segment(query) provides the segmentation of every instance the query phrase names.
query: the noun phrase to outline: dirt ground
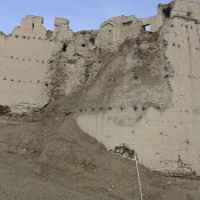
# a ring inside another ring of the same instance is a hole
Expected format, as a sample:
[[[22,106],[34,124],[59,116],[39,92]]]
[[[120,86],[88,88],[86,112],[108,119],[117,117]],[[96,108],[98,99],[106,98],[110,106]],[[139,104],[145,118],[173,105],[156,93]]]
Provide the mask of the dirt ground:
[[[34,199],[41,200],[45,199],[52,200],[61,199],[84,200],[139,200],[140,196],[135,162],[121,157],[106,150],[105,147],[94,139],[90,137],[79,128],[74,119],[76,115],[63,112],[45,112],[31,116],[25,116],[8,118],[8,117],[1,118],[0,139],[0,199],[13,200],[11,199],[20,200]],[[200,181],[179,178],[165,177],[144,167],[145,166],[139,165],[143,195],[144,200],[200,200]]]

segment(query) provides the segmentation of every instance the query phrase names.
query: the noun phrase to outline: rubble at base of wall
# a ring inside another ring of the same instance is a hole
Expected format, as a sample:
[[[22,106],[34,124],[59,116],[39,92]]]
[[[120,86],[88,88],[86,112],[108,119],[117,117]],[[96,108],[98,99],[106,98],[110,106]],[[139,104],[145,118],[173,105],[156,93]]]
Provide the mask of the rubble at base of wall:
[[[194,179],[200,179],[200,176],[196,175],[196,172],[195,171],[189,172],[184,172],[172,171],[166,170],[164,171],[154,171],[157,173],[167,177],[172,177],[177,178],[175,177],[179,178]]]

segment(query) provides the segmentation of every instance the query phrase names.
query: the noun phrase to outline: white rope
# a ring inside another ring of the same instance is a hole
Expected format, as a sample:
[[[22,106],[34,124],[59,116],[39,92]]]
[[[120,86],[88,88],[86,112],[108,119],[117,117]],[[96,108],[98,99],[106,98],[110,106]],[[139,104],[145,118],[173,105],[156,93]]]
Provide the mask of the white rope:
[[[141,200],[143,200],[143,196],[142,191],[140,178],[138,165],[137,160],[137,155],[135,155],[136,166],[138,178],[139,187],[140,191]]]

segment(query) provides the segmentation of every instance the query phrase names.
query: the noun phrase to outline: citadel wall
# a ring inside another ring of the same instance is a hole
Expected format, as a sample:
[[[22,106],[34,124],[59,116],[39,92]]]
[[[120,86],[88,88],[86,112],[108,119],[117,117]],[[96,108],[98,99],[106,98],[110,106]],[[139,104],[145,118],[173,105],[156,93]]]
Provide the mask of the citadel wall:
[[[124,85],[116,94],[115,98],[121,98],[121,103],[111,111],[107,108],[107,112],[103,112],[99,114],[92,113],[90,114],[82,114],[77,118],[78,123],[82,129],[106,145],[107,148],[113,150],[122,143],[128,146],[136,151],[140,162],[153,169],[161,171],[166,174],[171,175],[179,175],[183,174],[194,175],[200,175],[199,144],[200,140],[199,131],[200,120],[199,115],[200,90],[199,75],[200,71],[199,67],[200,45],[200,22],[199,13],[200,3],[197,1],[183,1],[177,0],[173,6],[169,8],[170,12],[170,16],[164,23],[160,30],[160,34],[158,42],[164,52],[166,62],[164,67],[169,73],[162,75],[169,80],[172,100],[171,98],[171,103],[163,112],[162,108],[162,103],[156,107],[147,108],[145,104],[130,105],[127,100],[124,106],[123,100],[131,97],[120,95],[126,89]],[[138,101],[142,102],[144,98],[148,98],[143,94],[148,94],[152,96],[151,100],[152,104],[156,97],[149,87],[149,90],[143,91],[139,94],[142,98]],[[138,121],[138,112],[145,112]],[[138,93],[131,98],[138,99]],[[160,93],[165,93],[165,89],[160,89]],[[163,102],[162,98],[158,98],[160,102]]]
[[[28,111],[32,108],[41,108],[51,100],[64,96],[78,94],[78,106],[72,101],[65,109],[75,111],[77,122],[84,131],[104,144],[110,150],[114,150],[118,146],[123,143],[136,152],[141,163],[150,168],[170,175],[185,174],[200,176],[200,148],[199,144],[200,116],[199,110],[200,90],[199,82],[200,78],[199,60],[200,52],[200,3],[196,0],[177,0],[167,5],[159,5],[157,16],[145,19],[137,19],[133,16],[126,17],[122,16],[110,19],[102,24],[99,31],[82,31],[74,33],[68,28],[69,21],[64,19],[56,18],[54,32],[46,31],[42,25],[43,19],[39,17],[29,16],[22,20],[21,26],[17,28],[9,35],[0,34],[0,48],[1,72],[0,77],[1,89],[0,105],[8,105],[13,112],[19,112]],[[151,24],[151,32],[144,32],[144,26]]]
[[[27,16],[28,18],[22,19],[20,27],[15,28],[13,32],[10,35],[6,36],[3,34],[0,35],[0,60],[1,64],[0,85],[1,83],[0,91],[1,95],[0,102],[1,105],[6,105],[11,107],[13,112],[26,112],[29,107],[36,108],[43,106],[49,101],[47,85],[46,81],[47,65],[47,61],[50,56],[53,41],[46,37],[46,31],[42,25],[43,19],[39,17]]]

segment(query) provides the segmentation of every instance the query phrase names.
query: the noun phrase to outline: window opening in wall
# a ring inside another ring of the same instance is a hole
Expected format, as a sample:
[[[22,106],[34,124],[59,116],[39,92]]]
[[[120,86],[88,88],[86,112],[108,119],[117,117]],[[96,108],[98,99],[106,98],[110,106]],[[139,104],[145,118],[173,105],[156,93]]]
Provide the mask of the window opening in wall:
[[[63,52],[66,52],[67,48],[67,46],[64,42],[62,49]]]
[[[82,47],[86,47],[86,45],[85,44],[81,44]]]
[[[145,31],[151,31],[151,25],[149,23],[148,25],[144,25],[143,28]]]
[[[166,18],[170,18],[171,12],[171,8],[169,7],[165,9],[163,9],[163,13],[165,17]]]
[[[32,29],[34,29],[34,23],[32,23]]]

